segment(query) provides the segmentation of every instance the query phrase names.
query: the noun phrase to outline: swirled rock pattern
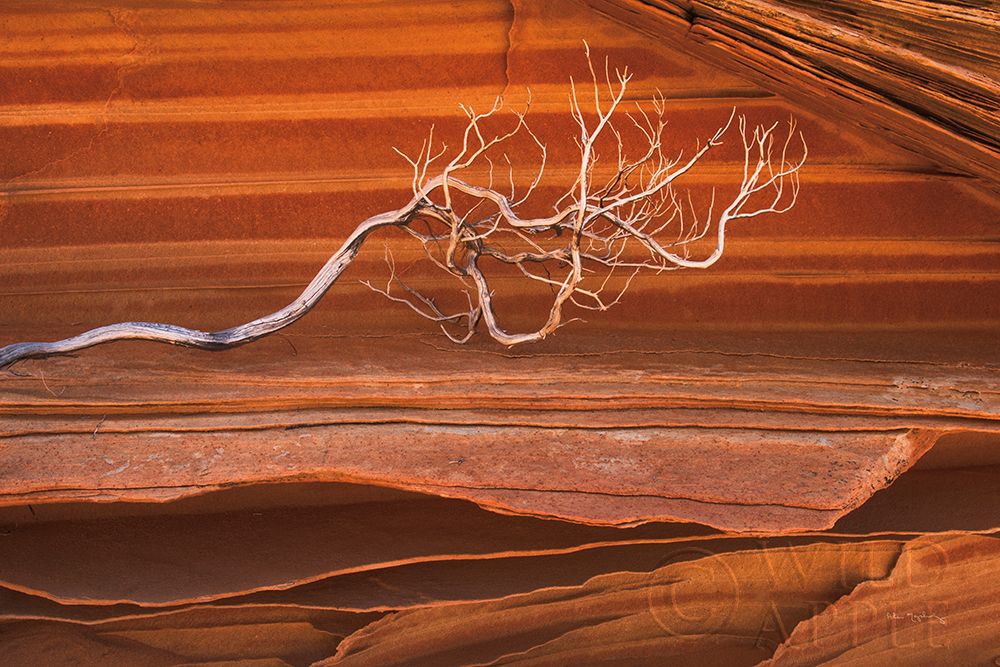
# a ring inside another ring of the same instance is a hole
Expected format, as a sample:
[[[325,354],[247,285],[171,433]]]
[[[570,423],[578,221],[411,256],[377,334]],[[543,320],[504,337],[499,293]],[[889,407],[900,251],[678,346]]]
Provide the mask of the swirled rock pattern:
[[[810,148],[799,203],[790,213],[733,226],[726,257],[712,269],[637,278],[620,306],[564,328],[544,343],[506,349],[480,339],[457,347],[408,310],[386,302],[357,283],[386,277],[382,238],[367,247],[319,308],[293,328],[244,348],[216,354],[129,342],[16,365],[0,373],[0,659],[4,665],[633,665],[994,664],[1000,657],[995,639],[1000,511],[1000,258],[997,249],[995,12],[974,3],[751,1],[365,2],[109,3],[10,2],[0,10],[0,343],[54,339],[119,320],[157,320],[211,329],[246,321],[288,303],[359,220],[407,200],[411,175],[392,147],[415,152],[430,126],[450,142],[463,126],[457,103],[486,107],[501,93],[514,106],[532,97],[531,123],[552,148],[538,199],[547,202],[574,177],[566,85],[587,78],[582,38],[598,59],[634,70],[630,99],[663,93],[674,148],[690,151],[737,108],[756,123],[796,118]],[[500,275],[497,306],[517,326],[535,324],[547,293]],[[695,203],[733,184],[735,138],[688,181]],[[421,256],[402,234],[383,239],[400,268]],[[406,276],[447,301],[445,282],[416,265]],[[516,169],[533,166],[534,152],[511,153]]]

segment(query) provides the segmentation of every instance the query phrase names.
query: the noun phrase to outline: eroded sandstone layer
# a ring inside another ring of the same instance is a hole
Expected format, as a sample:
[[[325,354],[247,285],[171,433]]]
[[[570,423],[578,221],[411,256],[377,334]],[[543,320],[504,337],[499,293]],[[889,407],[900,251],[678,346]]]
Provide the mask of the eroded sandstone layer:
[[[388,233],[372,241],[319,307],[290,329],[243,348],[214,354],[133,341],[0,370],[0,659],[3,665],[633,665],[993,664],[1000,656],[996,635],[1000,493],[1000,258],[997,253],[996,72],[988,50],[992,11],[953,3],[677,2],[279,2],[215,5],[181,2],[17,2],[0,7],[0,343],[55,339],[120,320],[155,320],[214,330],[247,321],[288,304],[359,221],[408,199],[412,174],[393,148],[415,152],[429,129],[452,143],[464,126],[457,103],[487,108],[500,93],[515,107],[532,97],[531,123],[551,148],[536,198],[548,207],[575,178],[567,83],[588,78],[582,39],[598,60],[633,69],[629,100],[663,93],[673,148],[691,151],[738,109],[753,123],[795,118],[810,147],[799,202],[789,213],[732,225],[726,257],[712,268],[637,277],[620,305],[569,325],[541,343],[507,349],[481,337],[458,347],[429,323],[359,284],[386,280],[386,247],[412,283],[453,304],[456,296],[406,235]],[[496,276],[498,308],[512,327],[537,327],[550,293],[509,274]],[[696,204],[733,187],[741,167],[736,137],[686,180]],[[530,168],[537,154],[516,145],[511,164]]]

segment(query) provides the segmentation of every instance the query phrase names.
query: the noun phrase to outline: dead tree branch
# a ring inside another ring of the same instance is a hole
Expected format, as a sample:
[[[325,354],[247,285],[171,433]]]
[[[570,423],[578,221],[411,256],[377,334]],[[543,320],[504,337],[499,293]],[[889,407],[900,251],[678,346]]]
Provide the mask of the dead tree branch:
[[[0,369],[25,358],[64,354],[108,342],[131,339],[146,340],[217,351],[249,343],[287,327],[310,312],[349,267],[368,238],[382,228],[401,228],[422,245],[426,258],[454,279],[468,302],[468,309],[448,314],[435,301],[400,281],[390,254],[389,275],[384,288],[365,280],[366,286],[438,324],[453,342],[466,342],[482,327],[497,342],[509,346],[543,339],[570,321],[564,313],[566,306],[602,311],[616,305],[639,272],[711,267],[723,255],[728,223],[771,213],[783,213],[794,207],[799,191],[799,171],[808,155],[804,139],[792,120],[780,137],[776,125],[749,127],[746,118],[733,112],[726,123],[688,157],[668,152],[665,141],[666,105],[662,95],[623,113],[623,100],[632,75],[627,68],[597,75],[587,47],[591,79],[588,94],[581,93],[572,78],[569,99],[579,157],[572,183],[545,217],[522,216],[518,213],[537,191],[547,168],[548,150],[526,121],[531,100],[522,111],[513,111],[513,124],[506,132],[490,132],[504,106],[500,98],[484,113],[462,105],[467,122],[459,147],[448,157],[448,145],[435,146],[433,127],[415,157],[394,148],[412,168],[412,198],[402,207],[375,215],[360,224],[320,270],[298,298],[280,310],[237,327],[211,332],[162,323],[126,322],[100,327],[61,341],[17,343],[0,348]],[[510,332],[499,321],[494,302],[494,290],[484,264],[490,262],[513,268],[524,278],[549,287],[553,298],[543,323],[532,331]],[[678,191],[676,183],[722,142],[735,120],[742,140],[742,178],[735,195],[719,203],[714,190],[707,208],[701,214],[690,195]],[[538,154],[537,170],[519,194],[512,164],[503,148],[514,141],[526,141]],[[487,185],[476,185],[464,175],[489,168]],[[508,172],[504,188],[493,182],[500,171]],[[639,139],[637,152],[625,138],[626,132]],[[599,150],[614,156],[607,164],[600,160]]]

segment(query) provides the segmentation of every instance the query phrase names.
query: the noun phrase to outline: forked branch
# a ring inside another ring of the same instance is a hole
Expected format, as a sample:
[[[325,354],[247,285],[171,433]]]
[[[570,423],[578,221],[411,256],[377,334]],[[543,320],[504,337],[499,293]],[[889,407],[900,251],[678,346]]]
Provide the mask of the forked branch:
[[[447,144],[436,148],[433,127],[415,157],[398,150],[412,169],[412,197],[403,207],[373,216],[360,224],[326,263],[298,298],[277,312],[226,330],[209,332],[163,323],[127,322],[100,327],[61,341],[17,343],[0,348],[0,369],[22,359],[64,354],[111,341],[139,339],[212,350],[225,349],[249,343],[290,325],[310,311],[348,268],[370,235],[385,227],[401,228],[422,246],[425,256],[436,267],[454,278],[469,307],[453,314],[442,311],[434,300],[399,280],[392,257],[385,287],[366,281],[366,286],[439,325],[450,339],[462,344],[483,328],[490,337],[507,346],[544,339],[571,320],[563,313],[567,307],[603,311],[618,303],[639,272],[711,267],[723,255],[728,223],[767,214],[783,214],[795,205],[799,190],[799,172],[808,154],[805,142],[792,120],[780,137],[776,125],[752,127],[736,113],[688,157],[668,152],[665,141],[666,103],[661,95],[624,113],[625,94],[632,76],[627,68],[611,72],[606,60],[602,79],[586,49],[592,87],[583,95],[571,78],[570,110],[579,157],[573,181],[551,208],[552,215],[537,217],[518,214],[538,191],[547,164],[548,149],[526,120],[531,98],[505,132],[489,132],[504,108],[500,98],[484,113],[462,105],[467,121],[459,147],[449,155]],[[502,325],[495,309],[494,291],[485,265],[491,262],[513,269],[517,275],[547,287],[553,296],[543,322],[533,331],[511,332]],[[679,191],[676,184],[722,142],[735,120],[742,144],[741,182],[734,195],[719,202],[715,192],[701,214],[689,193]],[[520,193],[505,146],[524,141],[538,153],[537,167]],[[477,185],[465,174],[487,173],[486,185]],[[603,163],[598,151],[613,155]]]

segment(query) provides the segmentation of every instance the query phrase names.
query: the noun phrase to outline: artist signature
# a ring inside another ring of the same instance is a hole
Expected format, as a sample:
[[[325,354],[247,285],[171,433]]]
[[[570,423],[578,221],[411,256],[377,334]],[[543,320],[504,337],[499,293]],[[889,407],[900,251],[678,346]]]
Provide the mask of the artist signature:
[[[934,622],[944,625],[946,624],[946,618],[938,615],[932,612],[925,611],[917,612],[907,612],[904,614],[897,614],[895,611],[886,613],[886,618],[890,620],[908,620],[913,623]]]

